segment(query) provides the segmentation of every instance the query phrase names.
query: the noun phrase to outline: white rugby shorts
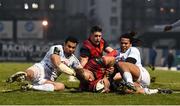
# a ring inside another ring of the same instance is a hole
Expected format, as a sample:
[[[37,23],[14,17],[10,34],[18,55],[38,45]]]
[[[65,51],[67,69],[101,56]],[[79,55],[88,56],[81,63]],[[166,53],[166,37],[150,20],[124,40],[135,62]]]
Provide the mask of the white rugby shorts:
[[[39,63],[35,63],[35,64],[27,69],[30,70],[28,69],[32,70],[34,73],[34,77],[33,82],[32,80],[33,85],[39,85],[44,84],[46,80],[45,77],[45,70],[43,65]]]
[[[150,84],[150,75],[148,71],[143,67],[139,67],[140,71],[140,75],[137,81],[144,87],[148,87]]]

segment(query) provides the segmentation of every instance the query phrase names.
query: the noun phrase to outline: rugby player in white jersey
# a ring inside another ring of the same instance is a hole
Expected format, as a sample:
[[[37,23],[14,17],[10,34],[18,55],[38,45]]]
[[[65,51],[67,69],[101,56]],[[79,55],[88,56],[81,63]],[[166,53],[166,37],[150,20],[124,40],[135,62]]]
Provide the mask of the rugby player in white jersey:
[[[8,78],[7,82],[12,82],[16,81],[21,80],[24,78],[29,81],[32,82],[32,85],[29,84],[21,87],[24,89],[31,89],[45,91],[59,91],[64,90],[65,87],[63,83],[57,82],[55,82],[59,75],[61,75],[61,73],[65,73],[69,75],[76,76],[76,71],[75,73],[74,69],[82,69],[82,67],[79,61],[75,56],[73,53],[74,53],[77,46],[78,42],[75,38],[71,37],[68,37],[65,41],[64,45],[55,45],[51,47],[44,57],[41,62],[37,63],[30,67],[24,72],[18,72],[14,74],[10,77]]]
[[[141,58],[139,50],[135,47],[132,47],[133,40],[133,36],[130,34],[125,34],[121,36],[119,40],[120,40],[120,49],[118,49],[118,54],[116,58],[118,62],[118,65],[122,71],[122,76],[126,83],[127,82],[132,86],[136,86],[133,84],[137,84],[133,82],[138,82],[141,86],[146,87],[148,87],[150,84],[150,76],[147,70],[142,66],[141,62]]]
[[[133,45],[134,41],[138,41],[133,38],[134,34],[135,33],[128,33],[121,35],[120,39],[119,37],[120,48],[113,52],[107,55],[116,56],[116,64],[118,68],[119,72],[117,72],[113,78],[113,80],[119,80],[123,79],[125,81],[126,85],[129,89],[127,93],[134,93],[147,94],[151,94],[158,93],[158,89],[150,89],[148,88],[150,84],[150,75],[148,71],[142,66],[141,62],[141,58],[140,53],[138,49],[138,48],[132,46],[132,43]]]

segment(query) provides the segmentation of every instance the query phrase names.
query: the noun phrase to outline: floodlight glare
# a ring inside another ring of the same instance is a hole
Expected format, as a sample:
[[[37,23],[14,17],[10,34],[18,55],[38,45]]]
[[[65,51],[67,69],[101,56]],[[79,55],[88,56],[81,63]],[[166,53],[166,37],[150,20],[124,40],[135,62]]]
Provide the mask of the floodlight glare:
[[[54,9],[55,7],[55,5],[54,4],[50,4],[49,7],[50,9]]]
[[[43,20],[42,23],[43,26],[47,26],[48,25],[48,21],[47,20]]]
[[[29,7],[27,3],[24,3],[24,9],[27,9],[25,10],[29,9]]]
[[[32,8],[37,9],[38,8],[38,4],[36,3],[32,3]]]

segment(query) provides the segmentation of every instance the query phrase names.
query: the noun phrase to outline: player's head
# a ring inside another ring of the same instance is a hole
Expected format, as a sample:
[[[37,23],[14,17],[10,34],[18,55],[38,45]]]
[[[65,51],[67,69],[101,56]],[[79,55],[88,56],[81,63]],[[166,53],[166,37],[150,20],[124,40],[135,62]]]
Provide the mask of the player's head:
[[[126,52],[127,49],[130,49],[128,48],[132,46],[133,36],[133,35],[129,33],[124,33],[126,34],[121,35],[119,38],[120,47],[122,51],[122,52]]]
[[[64,52],[69,55],[73,54],[75,51],[78,44],[78,40],[75,38],[71,36],[70,36],[65,40],[64,47]]]
[[[99,45],[100,41],[102,37],[102,28],[98,26],[93,26],[90,31],[90,40],[91,40],[93,44],[98,45]]]

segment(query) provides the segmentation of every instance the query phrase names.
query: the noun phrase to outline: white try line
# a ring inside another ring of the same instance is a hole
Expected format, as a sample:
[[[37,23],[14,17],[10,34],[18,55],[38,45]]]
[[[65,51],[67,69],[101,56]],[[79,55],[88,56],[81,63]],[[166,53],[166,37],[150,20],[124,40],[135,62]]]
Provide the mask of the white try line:
[[[173,91],[173,93],[178,94],[180,93],[180,91]]]
[[[11,89],[4,90],[6,89],[0,91],[2,93],[6,93],[16,91]]]
[[[153,83],[158,84],[167,84],[170,85],[168,84],[180,85],[180,82],[167,82],[169,83],[165,82],[155,82],[157,81],[153,82]]]

